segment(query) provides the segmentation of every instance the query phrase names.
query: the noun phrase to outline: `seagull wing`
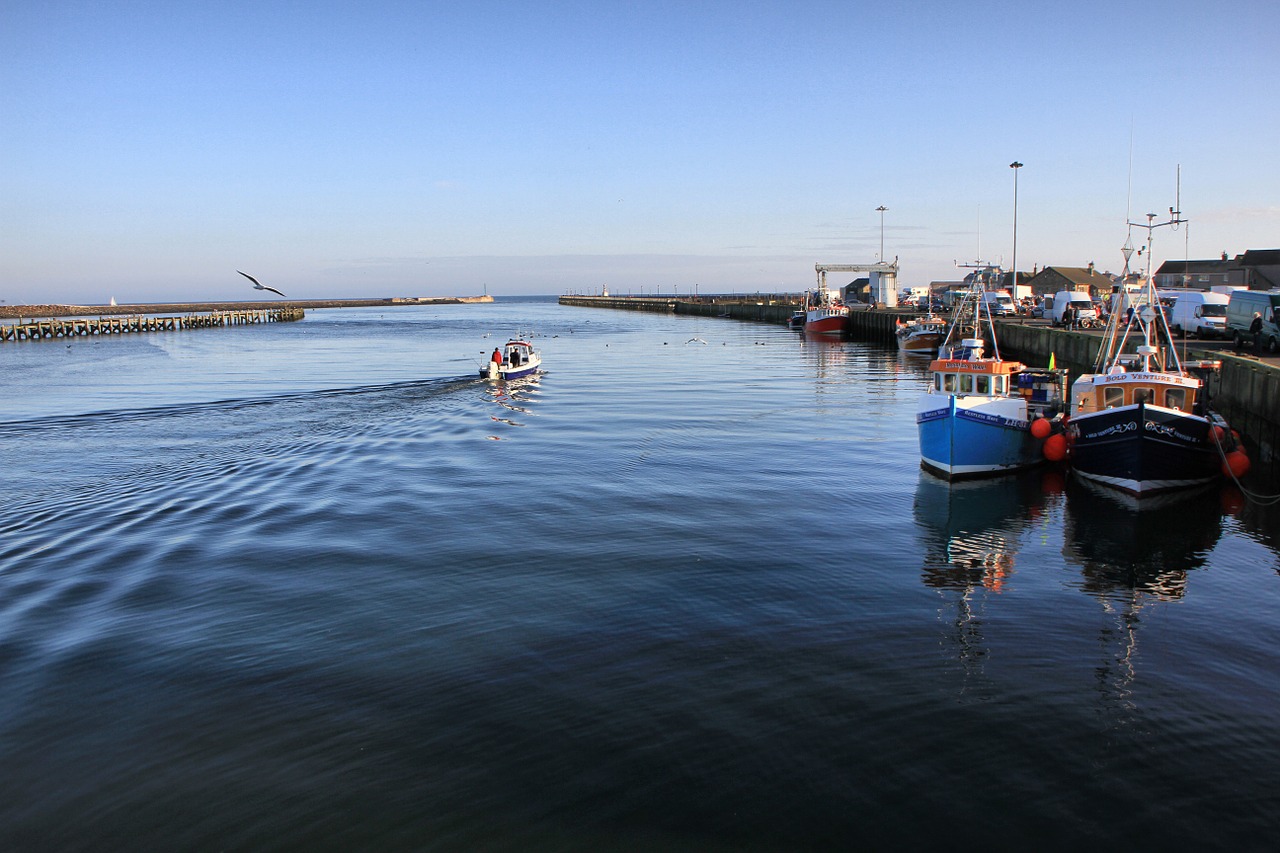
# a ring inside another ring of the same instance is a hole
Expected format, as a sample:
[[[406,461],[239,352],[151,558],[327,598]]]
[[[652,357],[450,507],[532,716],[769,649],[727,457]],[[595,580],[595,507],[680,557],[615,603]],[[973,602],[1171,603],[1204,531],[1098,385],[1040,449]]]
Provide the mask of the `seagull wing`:
[[[288,298],[282,292],[273,287],[267,286],[263,286],[262,289],[272,292],[282,297]]]
[[[248,279],[253,282],[257,289],[263,289],[263,286],[259,283],[257,279],[241,271],[237,270],[237,272]]]

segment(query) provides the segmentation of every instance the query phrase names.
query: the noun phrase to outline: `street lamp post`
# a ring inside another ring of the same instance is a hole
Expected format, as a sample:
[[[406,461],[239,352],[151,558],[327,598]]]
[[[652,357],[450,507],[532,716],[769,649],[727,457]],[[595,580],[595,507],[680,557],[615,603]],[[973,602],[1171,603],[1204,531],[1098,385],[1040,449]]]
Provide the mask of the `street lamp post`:
[[[1013,220],[1013,238],[1012,269],[1011,288],[1012,294],[1017,295],[1017,265],[1016,258],[1017,236],[1017,187],[1018,171],[1024,164],[1015,160],[1010,166],[1014,172],[1014,197]]]
[[[888,208],[882,205],[876,209],[880,214],[880,248],[879,261],[883,263],[884,259],[884,214],[887,209]]]

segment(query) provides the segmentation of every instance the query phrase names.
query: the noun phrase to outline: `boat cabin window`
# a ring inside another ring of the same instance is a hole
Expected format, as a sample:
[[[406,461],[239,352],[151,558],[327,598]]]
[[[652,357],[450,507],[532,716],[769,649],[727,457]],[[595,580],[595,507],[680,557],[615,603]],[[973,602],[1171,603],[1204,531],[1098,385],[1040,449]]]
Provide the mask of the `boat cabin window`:
[[[995,394],[1002,395],[1006,393],[1007,389],[1007,376],[997,376],[992,379],[994,379],[994,386],[993,390]]]
[[[1181,410],[1186,410],[1186,389],[1180,388],[1170,388],[1165,390],[1165,405],[1170,408]]]
[[[956,374],[946,374],[944,377],[944,391],[949,392],[954,392],[956,389]]]
[[[973,393],[973,376],[969,374],[964,374],[959,377],[959,389],[960,393]]]
[[[1103,404],[1104,408],[1108,408],[1123,405],[1124,401],[1124,389],[1121,387],[1106,387],[1103,392]]]
[[[1134,388],[1133,401],[1135,404],[1140,403],[1154,403],[1154,389],[1150,388]]]
[[[975,377],[975,393],[983,395],[988,395],[991,393],[990,384],[990,377],[983,375],[979,375]]]

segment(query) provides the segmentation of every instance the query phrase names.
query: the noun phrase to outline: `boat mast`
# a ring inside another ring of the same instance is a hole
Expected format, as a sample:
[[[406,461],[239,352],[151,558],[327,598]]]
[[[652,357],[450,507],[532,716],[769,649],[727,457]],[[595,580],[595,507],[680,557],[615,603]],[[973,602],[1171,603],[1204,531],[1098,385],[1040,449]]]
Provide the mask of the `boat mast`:
[[[1183,372],[1163,310],[1157,294],[1152,275],[1152,247],[1155,229],[1168,226],[1174,229],[1188,221],[1181,217],[1180,204],[1180,165],[1177,176],[1176,207],[1169,207],[1170,219],[1156,224],[1156,213],[1147,213],[1147,223],[1127,221],[1128,226],[1146,227],[1147,231],[1145,284],[1148,297],[1143,319],[1144,345],[1139,348],[1139,353],[1142,357],[1144,371],[1150,371],[1152,355],[1159,355],[1159,336],[1162,330],[1170,345],[1168,349],[1171,354],[1175,370],[1179,375]],[[1156,324],[1157,345],[1152,345],[1151,334],[1152,324]],[[1128,263],[1128,253],[1133,249],[1126,241],[1126,270]]]

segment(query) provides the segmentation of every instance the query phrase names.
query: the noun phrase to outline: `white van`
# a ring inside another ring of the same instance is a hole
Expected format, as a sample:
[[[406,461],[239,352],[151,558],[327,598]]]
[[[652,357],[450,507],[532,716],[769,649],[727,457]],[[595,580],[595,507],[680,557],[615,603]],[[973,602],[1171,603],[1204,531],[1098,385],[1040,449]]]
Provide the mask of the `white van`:
[[[996,290],[992,291],[984,291],[983,296],[984,308],[992,316],[1010,316],[1016,314],[1016,307],[1011,296],[1007,290]]]
[[[1063,325],[1063,312],[1069,303],[1074,308],[1076,321],[1087,319],[1097,319],[1097,312],[1088,293],[1077,291],[1059,291],[1054,295],[1050,318],[1053,325]]]
[[[1179,293],[1168,316],[1170,327],[1174,332],[1193,334],[1199,338],[1218,337],[1227,338],[1226,315],[1229,296],[1219,293],[1193,291]]]

